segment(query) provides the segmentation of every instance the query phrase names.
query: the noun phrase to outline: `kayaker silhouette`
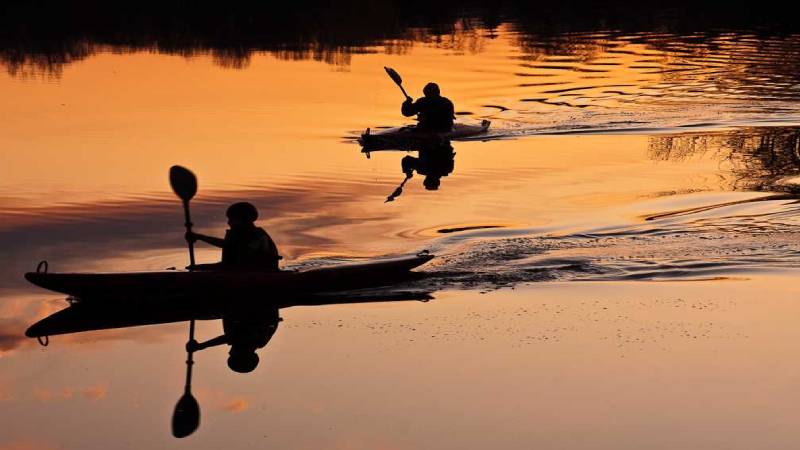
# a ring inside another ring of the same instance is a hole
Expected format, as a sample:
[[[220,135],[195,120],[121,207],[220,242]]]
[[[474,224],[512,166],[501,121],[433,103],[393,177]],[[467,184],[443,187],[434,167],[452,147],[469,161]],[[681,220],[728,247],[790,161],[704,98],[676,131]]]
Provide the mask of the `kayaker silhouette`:
[[[442,142],[442,144],[419,149],[418,157],[406,156],[401,160],[401,168],[406,177],[390,196],[388,196],[386,202],[390,202],[394,200],[402,194],[402,190],[407,181],[413,177],[415,171],[419,174],[425,176],[423,180],[423,185],[426,190],[438,190],[441,183],[441,178],[449,175],[454,169],[454,159],[456,154],[452,146],[449,141]]]
[[[263,228],[254,225],[259,213],[253,204],[246,202],[240,202],[231,205],[226,212],[230,229],[226,231],[224,239],[191,232],[186,233],[186,240],[193,243],[199,240],[218,247],[222,248],[222,259],[220,263],[195,265],[194,268],[203,270],[232,268],[239,269],[254,269],[274,271],[279,271],[278,262],[282,257],[278,254],[278,250],[274,242]]]
[[[455,117],[453,103],[445,97],[441,96],[439,87],[436,83],[430,82],[423,89],[424,97],[414,100],[408,96],[402,105],[401,110],[402,114],[407,117],[418,115],[418,122],[417,129],[421,131],[428,131],[439,132],[450,131],[453,127]]]
[[[260,360],[256,351],[266,346],[274,334],[281,319],[277,308],[259,309],[249,308],[235,309],[223,315],[222,321],[224,334],[201,343],[191,339],[186,345],[187,351],[194,352],[208,348],[225,344],[230,345],[229,356],[227,362],[230,369],[239,373],[250,373],[258,366]]]

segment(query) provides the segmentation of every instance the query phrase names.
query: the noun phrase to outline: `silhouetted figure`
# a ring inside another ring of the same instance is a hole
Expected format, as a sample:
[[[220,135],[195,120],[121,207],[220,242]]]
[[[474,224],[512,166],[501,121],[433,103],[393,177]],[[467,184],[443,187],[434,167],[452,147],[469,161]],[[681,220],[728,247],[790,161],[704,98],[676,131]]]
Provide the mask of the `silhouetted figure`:
[[[401,164],[402,170],[406,177],[390,196],[388,196],[386,202],[390,202],[402,194],[402,190],[407,181],[413,177],[415,171],[419,174],[424,176],[423,185],[426,190],[438,190],[441,182],[441,178],[449,175],[454,169],[454,159],[456,154],[451,144],[447,141],[442,144],[418,150],[419,152],[418,157],[406,156],[401,160]]]
[[[424,97],[420,98],[414,101],[409,96],[402,105],[401,111],[404,116],[409,117],[414,115],[418,115],[418,122],[417,129],[421,131],[427,131],[440,132],[452,130],[454,119],[454,105],[450,100],[440,95],[440,89],[436,83],[429,83],[423,89]]]
[[[214,268],[231,268],[258,269],[278,271],[278,262],[281,258],[274,242],[265,230],[254,225],[258,215],[257,209],[249,202],[240,202],[232,205],[227,209],[226,214],[230,228],[223,239],[191,232],[186,233],[186,239],[192,242],[199,240],[218,247],[222,248],[222,262],[215,264],[196,265],[195,268],[205,269]]]
[[[261,348],[265,347],[274,334],[281,319],[277,308],[272,308],[265,310],[259,310],[251,308],[237,309],[226,314],[222,318],[224,334],[202,343],[193,340],[187,343],[187,351],[192,352],[215,346],[226,344],[230,346],[229,355],[227,362],[230,369],[239,373],[248,373],[254,370],[259,362],[259,357],[256,351]]]
[[[412,178],[414,170],[421,175],[425,176],[423,184],[427,190],[438,190],[442,177],[448,176],[454,169],[454,163],[455,153],[449,141],[441,145],[420,150],[418,157],[406,156],[402,159],[401,164],[402,169],[408,178]]]

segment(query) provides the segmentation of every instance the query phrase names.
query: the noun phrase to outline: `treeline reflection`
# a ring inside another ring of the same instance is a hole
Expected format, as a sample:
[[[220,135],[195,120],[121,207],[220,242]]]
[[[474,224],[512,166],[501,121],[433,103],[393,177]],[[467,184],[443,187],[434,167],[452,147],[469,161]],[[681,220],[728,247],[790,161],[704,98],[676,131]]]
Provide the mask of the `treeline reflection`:
[[[718,159],[724,171],[732,174],[729,187],[735,190],[800,192],[800,184],[787,179],[800,175],[800,128],[792,127],[776,127],[772,128],[746,128],[718,134],[692,134],[650,137],[649,152],[651,159],[681,161],[704,156]]]
[[[714,2],[693,3],[678,1],[663,5],[629,1],[594,2],[578,0],[546,3],[503,0],[462,2],[451,0],[428,2],[417,0],[372,2],[367,0],[268,2],[251,1],[231,2],[159,2],[152,0],[129,2],[110,2],[95,0],[76,0],[72,2],[11,0],[0,5],[0,61],[13,76],[44,74],[57,77],[65,65],[102,51],[126,52],[147,51],[188,56],[211,55],[218,64],[232,68],[245,68],[254,52],[266,52],[283,59],[312,59],[343,66],[349,65],[352,55],[367,52],[404,53],[416,43],[425,43],[467,52],[479,52],[487,40],[495,38],[501,24],[510,24],[520,48],[531,55],[547,54],[590,55],[595,48],[602,47],[609,33],[619,37],[646,32],[639,39],[670,51],[671,46],[683,51],[688,43],[711,42],[733,30],[748,30],[758,37],[790,34],[800,28],[793,15],[762,2],[756,7],[750,2],[734,1],[719,5]],[[697,45],[697,52],[714,48]]]

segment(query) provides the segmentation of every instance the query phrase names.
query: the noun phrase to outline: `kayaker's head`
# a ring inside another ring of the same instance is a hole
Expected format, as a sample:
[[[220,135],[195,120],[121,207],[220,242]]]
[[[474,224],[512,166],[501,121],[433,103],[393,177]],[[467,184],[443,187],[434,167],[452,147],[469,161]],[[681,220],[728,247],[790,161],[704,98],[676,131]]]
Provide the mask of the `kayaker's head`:
[[[258,212],[255,206],[248,202],[239,202],[233,204],[227,209],[226,214],[228,219],[228,223],[232,229],[250,226],[258,219]]]
[[[426,98],[427,97],[436,97],[440,96],[440,91],[439,87],[436,83],[430,82],[423,88],[423,92]]]
[[[423,181],[423,184],[426,190],[438,190],[439,187],[441,182],[440,177],[432,176],[428,176],[427,175]]]
[[[227,361],[229,368],[234,371],[240,373],[248,373],[253,371],[259,364],[259,358],[254,348],[248,347],[243,347],[235,345],[230,347],[229,356]]]

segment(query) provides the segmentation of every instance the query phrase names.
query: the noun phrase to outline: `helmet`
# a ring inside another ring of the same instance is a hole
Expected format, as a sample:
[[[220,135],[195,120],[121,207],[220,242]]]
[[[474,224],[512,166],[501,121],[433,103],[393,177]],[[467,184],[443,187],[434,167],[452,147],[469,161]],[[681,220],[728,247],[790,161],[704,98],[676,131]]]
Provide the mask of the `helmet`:
[[[248,202],[239,202],[232,204],[227,210],[225,215],[229,218],[234,218],[249,222],[255,222],[258,217],[258,212],[255,206]]]
[[[253,371],[259,364],[259,358],[257,354],[254,350],[247,350],[249,349],[241,350],[232,345],[227,362],[230,369],[239,373],[248,373]]]
[[[440,95],[440,91],[439,87],[436,83],[430,82],[423,88],[423,92],[426,97],[434,96],[438,96]]]
[[[438,190],[439,187],[441,182],[440,177],[432,176],[428,176],[423,180],[423,184],[426,190]]]

